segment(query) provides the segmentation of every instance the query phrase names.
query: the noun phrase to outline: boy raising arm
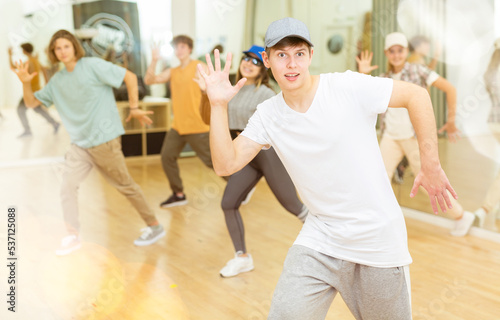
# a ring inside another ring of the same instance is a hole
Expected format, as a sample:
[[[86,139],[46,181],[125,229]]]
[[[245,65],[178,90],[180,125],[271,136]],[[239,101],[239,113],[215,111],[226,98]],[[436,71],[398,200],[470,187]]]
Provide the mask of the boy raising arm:
[[[428,191],[433,209],[437,213],[438,204],[444,212],[451,205],[446,190],[457,197],[439,163],[435,123],[431,102],[425,89],[408,83],[373,77],[351,72],[315,75],[309,73],[313,51],[308,28],[301,22],[290,17],[273,22],[267,29],[265,40],[264,64],[271,69],[283,92],[260,104],[244,131],[232,142],[227,123],[227,103],[243,85],[245,80],[240,80],[233,88],[228,79],[231,57],[229,53],[224,70],[220,67],[219,53],[215,51],[215,69],[207,58],[209,73],[198,68],[207,85],[207,93],[212,105],[210,142],[214,166],[217,174],[226,175],[236,172],[247,163],[264,147],[273,146],[288,172],[310,213],[294,244],[289,251],[273,297],[269,319],[324,319],[334,297],[339,291],[356,319],[411,319],[411,302],[408,266],[412,261],[408,251],[406,229],[402,213],[386,175],[377,140],[375,128],[377,114],[385,112],[388,107],[407,107],[418,138],[422,167],[415,180],[411,193],[414,197],[420,185]]]

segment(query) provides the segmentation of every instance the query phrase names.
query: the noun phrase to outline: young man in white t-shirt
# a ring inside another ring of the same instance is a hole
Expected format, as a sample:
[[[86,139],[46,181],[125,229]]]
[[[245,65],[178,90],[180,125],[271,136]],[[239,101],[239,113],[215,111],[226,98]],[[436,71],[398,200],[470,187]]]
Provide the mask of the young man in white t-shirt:
[[[313,52],[308,28],[301,22],[290,17],[272,23],[266,32],[264,62],[271,70],[282,90],[280,94],[260,104],[244,131],[233,142],[229,134],[227,115],[227,103],[245,83],[243,78],[233,88],[228,79],[231,57],[229,53],[223,72],[220,67],[219,54],[215,52],[215,71],[208,59],[209,74],[198,68],[207,84],[207,93],[212,105],[210,141],[215,172],[220,175],[229,175],[241,169],[263,148],[273,146],[290,175],[310,213],[299,235],[287,256],[281,276],[274,293],[269,319],[324,319],[336,292],[340,293],[356,319],[411,319],[410,285],[408,267],[412,260],[408,251],[405,223],[384,168],[378,145],[375,127],[377,114],[385,112],[388,107],[407,107],[419,140],[422,163],[422,168],[415,180],[411,195],[415,195],[420,185],[428,190],[433,208],[437,213],[437,202],[444,212],[451,202],[446,190],[456,195],[440,165],[438,156],[436,127],[431,102],[426,90],[412,84],[380,78],[376,78],[352,72],[316,75],[308,74]]]

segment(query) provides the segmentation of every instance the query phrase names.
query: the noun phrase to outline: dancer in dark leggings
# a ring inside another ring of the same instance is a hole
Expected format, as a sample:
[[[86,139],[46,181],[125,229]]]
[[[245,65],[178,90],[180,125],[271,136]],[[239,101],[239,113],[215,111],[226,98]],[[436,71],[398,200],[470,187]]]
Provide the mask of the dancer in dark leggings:
[[[48,78],[36,56],[33,53],[34,49],[32,44],[28,43],[24,43],[20,45],[24,55],[28,56],[29,72],[35,74],[31,82],[32,91],[35,92],[41,89],[39,74],[43,74],[46,83],[48,82]],[[32,132],[26,114],[28,108],[27,108],[22,97],[17,108],[17,112],[22,124],[24,131],[18,138],[32,137]],[[54,129],[54,133],[57,133],[60,125],[48,112],[42,105],[33,109],[36,113],[43,117],[48,123],[52,125]],[[9,62],[12,69],[16,69],[12,59],[12,48],[9,48],[8,52],[9,56]]]
[[[236,252],[234,256],[219,273],[224,277],[231,277],[254,269],[252,257],[246,250],[243,221],[239,209],[241,204],[248,194],[256,185],[261,178],[265,177],[270,189],[284,208],[304,222],[307,215],[308,210],[298,198],[295,187],[283,165],[273,148],[259,152],[255,158],[247,165],[229,178],[222,200],[222,208],[224,212],[227,226]],[[229,126],[233,140],[245,128],[249,119],[253,114],[260,103],[274,96],[275,92],[269,87],[269,76],[263,64],[261,53],[266,49],[254,45],[249,50],[245,51],[238,70],[237,79],[246,78],[247,80],[244,87],[240,91],[228,104]],[[200,86],[205,85],[201,82]]]

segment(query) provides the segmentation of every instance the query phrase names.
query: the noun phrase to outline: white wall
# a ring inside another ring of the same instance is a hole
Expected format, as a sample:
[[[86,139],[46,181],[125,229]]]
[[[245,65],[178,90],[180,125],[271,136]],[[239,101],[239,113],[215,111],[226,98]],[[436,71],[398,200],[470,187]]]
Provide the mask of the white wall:
[[[157,67],[157,72],[159,72],[168,65],[176,63],[174,53],[170,43],[173,37],[172,24],[172,1],[168,0],[156,1],[158,0],[137,0],[141,38],[141,46],[142,56],[148,66],[151,61],[151,47],[155,42],[161,46],[161,52],[162,60]],[[150,87],[152,96],[165,96],[166,90],[166,85],[152,85]],[[181,0],[172,0],[177,4]]]
[[[176,35],[182,34],[187,35],[194,38],[196,34],[196,28],[197,20],[196,22],[197,0],[173,0],[171,8],[172,8],[172,32]]]
[[[30,2],[15,0],[1,0],[0,5],[0,75],[0,107],[16,107],[22,95],[22,86],[13,72],[9,70],[7,50],[9,46],[14,48],[14,58],[19,59],[24,57],[19,46],[22,42],[31,42],[39,56],[42,63],[46,63],[46,57],[44,50],[48,44],[51,36],[56,31],[63,28],[72,31],[73,29],[72,5],[66,0],[41,0],[37,2],[37,6],[38,10],[33,13],[32,17],[28,18],[24,16],[30,7]]]
[[[308,23],[315,48],[315,59],[311,69],[312,73],[337,72],[342,72],[346,70],[356,70],[355,56],[357,53],[357,41],[362,37],[364,17],[366,13],[372,10],[372,0],[360,0],[356,1],[346,0],[324,1],[326,0],[310,0],[311,3]],[[338,54],[333,54],[327,50],[327,43],[329,38],[336,34],[341,35],[344,39],[344,45],[342,50]],[[298,14],[306,12],[305,7],[304,10],[293,10]],[[295,4],[300,1],[295,0]]]
[[[224,58],[228,52],[232,52],[235,60],[233,61],[238,61],[242,51],[246,49],[241,46],[243,45],[246,11],[246,0],[196,0],[196,35],[194,52],[196,57],[203,55],[210,51],[216,44],[222,44],[224,47]],[[235,64],[231,68],[232,72],[236,72]]]
[[[372,0],[366,0],[353,1],[347,0],[278,0],[274,1],[258,0],[257,4],[255,25],[254,40],[257,44],[263,45],[263,41],[267,27],[273,21],[289,16],[293,17],[302,21],[308,26],[314,46],[314,56],[310,70],[314,74],[329,72],[342,72],[348,69],[355,70],[356,43],[363,31],[363,21],[365,13],[372,10]],[[331,54],[327,49],[327,41],[333,34],[341,34],[344,38],[344,48],[337,54]]]
[[[254,34],[254,43],[261,46],[264,46],[264,41],[266,30],[270,23],[274,21],[291,15],[291,8],[289,8],[287,0],[277,0],[273,1],[259,0],[254,0],[257,2],[256,7],[255,21]],[[308,0],[305,1],[309,2]],[[308,22],[304,21],[306,23]]]

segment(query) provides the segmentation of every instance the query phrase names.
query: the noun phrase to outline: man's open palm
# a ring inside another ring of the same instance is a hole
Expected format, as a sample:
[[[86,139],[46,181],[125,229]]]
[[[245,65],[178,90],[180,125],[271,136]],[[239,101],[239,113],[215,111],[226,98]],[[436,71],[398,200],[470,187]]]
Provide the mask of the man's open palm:
[[[206,60],[208,68],[208,74],[204,71],[201,65],[198,65],[198,69],[200,74],[205,81],[207,94],[212,106],[217,105],[226,105],[237,93],[243,86],[246,81],[246,78],[240,79],[236,85],[233,87],[229,80],[229,72],[232,60],[232,54],[228,52],[225,66],[223,70],[221,70],[221,65],[219,52],[216,48],[214,52],[215,62],[215,69],[212,63],[209,54],[206,54]]]
[[[16,74],[22,83],[29,83],[37,74],[37,72],[30,74],[28,70],[29,66],[29,62],[28,61],[24,63],[20,60],[19,61],[15,63],[15,68],[12,69]]]

